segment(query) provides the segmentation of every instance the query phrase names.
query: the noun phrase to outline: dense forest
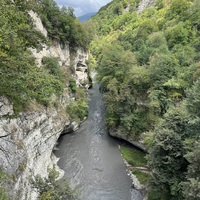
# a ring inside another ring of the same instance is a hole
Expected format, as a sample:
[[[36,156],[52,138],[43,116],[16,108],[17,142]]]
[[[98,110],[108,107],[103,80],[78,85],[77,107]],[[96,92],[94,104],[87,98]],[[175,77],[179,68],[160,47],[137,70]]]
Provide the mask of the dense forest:
[[[195,200],[200,199],[200,172],[199,168],[200,162],[200,143],[199,132],[200,110],[199,106],[200,100],[200,75],[199,71],[200,63],[200,0],[157,0],[154,7],[149,7],[140,13],[136,13],[140,0],[113,0],[112,2],[101,8],[97,14],[93,16],[91,20],[97,28],[98,35],[92,43],[90,47],[91,54],[90,61],[91,65],[97,69],[98,73],[97,79],[100,84],[100,88],[105,97],[106,109],[106,122],[109,130],[115,129],[122,134],[129,135],[136,140],[141,139],[141,133],[146,133],[144,141],[148,151],[147,158],[151,173],[149,196],[149,200],[174,200],[180,199]]]

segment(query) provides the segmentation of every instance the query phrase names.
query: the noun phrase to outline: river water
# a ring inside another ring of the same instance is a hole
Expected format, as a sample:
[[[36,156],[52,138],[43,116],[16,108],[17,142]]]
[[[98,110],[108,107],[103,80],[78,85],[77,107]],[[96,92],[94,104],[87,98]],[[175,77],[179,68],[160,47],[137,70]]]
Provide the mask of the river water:
[[[102,101],[102,96],[99,91],[98,85],[95,85],[89,92],[88,96],[91,100],[89,102],[89,113],[88,118],[85,122],[81,124],[80,129],[77,131],[60,137],[58,144],[59,151],[55,151],[55,155],[60,158],[58,163],[59,167],[65,171],[65,178],[70,180],[72,187],[77,187],[81,189],[80,199],[83,200],[142,200],[142,196],[140,192],[132,188],[132,181],[128,175],[124,162],[118,147],[120,141],[111,137],[105,127],[105,108]]]

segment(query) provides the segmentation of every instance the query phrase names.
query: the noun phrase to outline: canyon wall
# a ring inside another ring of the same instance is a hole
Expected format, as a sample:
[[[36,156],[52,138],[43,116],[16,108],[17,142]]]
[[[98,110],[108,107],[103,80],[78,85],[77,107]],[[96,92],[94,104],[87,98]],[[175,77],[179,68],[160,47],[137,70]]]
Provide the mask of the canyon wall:
[[[8,190],[9,196],[16,200],[34,200],[37,198],[37,194],[31,187],[29,183],[29,179],[39,175],[42,177],[47,177],[50,169],[54,168],[61,173],[60,174],[59,178],[63,177],[64,172],[58,168],[57,164],[58,160],[52,152],[55,147],[57,141],[61,134],[77,130],[79,125],[76,122],[72,121],[66,112],[66,105],[74,101],[74,96],[68,93],[67,82],[66,87],[60,99],[57,107],[47,107],[40,105],[33,101],[30,104],[25,110],[19,113],[19,117],[11,119],[1,118],[5,115],[13,115],[13,103],[4,97],[0,97],[0,130],[1,134],[0,143],[0,164],[7,173],[8,171],[11,177],[11,182],[7,185],[3,185],[10,190]],[[37,67],[41,66],[43,56],[50,56],[55,57],[58,59],[60,66],[69,66],[73,67],[75,73],[72,75],[76,80],[78,86],[83,86],[87,88],[88,70],[86,62],[88,59],[88,53],[85,49],[81,48],[74,50],[67,44],[59,44],[57,41],[53,40],[50,47],[44,46],[43,50],[38,53],[36,49],[31,49],[32,55],[36,61]],[[29,13],[35,22],[36,29],[40,31],[47,37],[47,32],[37,14],[31,11]]]

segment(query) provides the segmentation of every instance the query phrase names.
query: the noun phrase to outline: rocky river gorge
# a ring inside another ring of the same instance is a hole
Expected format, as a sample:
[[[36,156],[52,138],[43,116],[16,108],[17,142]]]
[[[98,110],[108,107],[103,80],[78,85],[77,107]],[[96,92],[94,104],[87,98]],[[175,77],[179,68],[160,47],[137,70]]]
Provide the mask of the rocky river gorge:
[[[77,131],[60,137],[58,147],[59,150],[55,151],[55,155],[60,158],[58,164],[61,169],[65,171],[64,177],[70,181],[72,187],[77,187],[81,189],[81,194],[80,198],[83,200],[142,200],[143,196],[141,192],[135,189],[132,184],[132,180],[128,174],[127,168],[124,162],[118,147],[120,140],[111,137],[105,127],[105,108],[102,100],[102,96],[99,91],[98,85],[95,85],[91,90],[90,88],[88,97],[90,98],[89,105],[89,114],[87,120],[81,124],[80,129]]]

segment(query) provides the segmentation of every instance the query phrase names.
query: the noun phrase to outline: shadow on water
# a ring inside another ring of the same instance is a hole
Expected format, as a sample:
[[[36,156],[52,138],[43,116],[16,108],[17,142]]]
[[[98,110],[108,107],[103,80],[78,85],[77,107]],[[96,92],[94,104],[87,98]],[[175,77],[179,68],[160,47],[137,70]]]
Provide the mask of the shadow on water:
[[[129,176],[117,145],[122,144],[122,140],[111,137],[105,127],[105,108],[102,100],[102,96],[99,92],[98,84],[89,90],[89,98],[92,100],[88,102],[89,106],[89,111],[88,118],[85,122],[81,124],[80,129],[73,133],[71,133],[61,136],[58,142],[58,151],[55,151],[55,155],[60,158],[58,163],[59,167],[65,171],[65,178],[71,181],[71,187],[77,187],[81,189],[81,194],[80,198],[83,200],[142,200],[143,198],[141,192],[133,188],[132,187],[132,182]]]

